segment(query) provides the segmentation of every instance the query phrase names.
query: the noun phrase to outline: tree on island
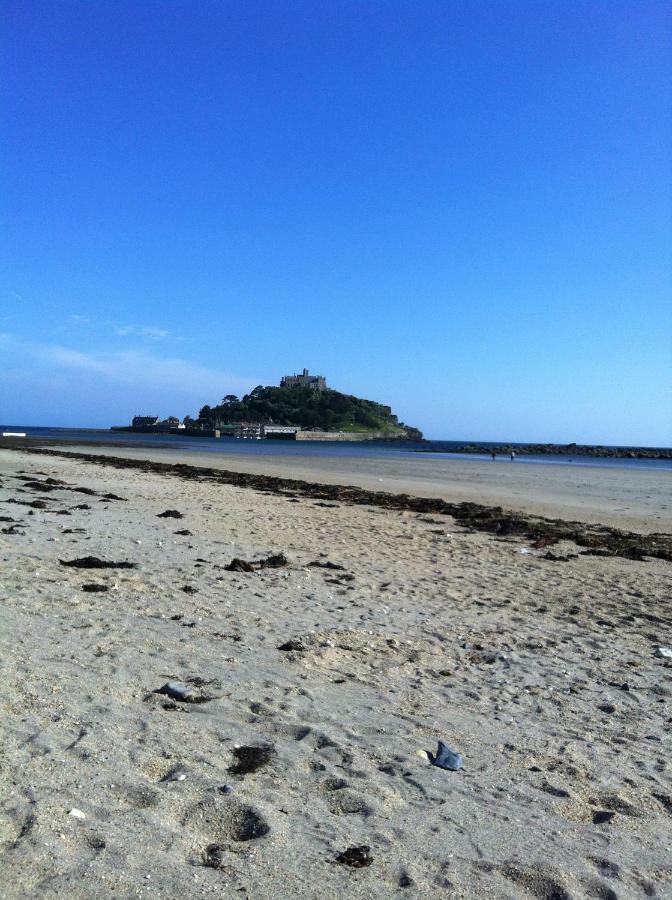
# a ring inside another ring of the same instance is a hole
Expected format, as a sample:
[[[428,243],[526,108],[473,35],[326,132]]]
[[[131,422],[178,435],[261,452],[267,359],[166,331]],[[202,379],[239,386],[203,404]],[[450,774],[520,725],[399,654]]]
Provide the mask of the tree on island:
[[[276,425],[328,431],[357,432],[378,432],[385,436],[415,440],[423,439],[420,431],[399,421],[388,406],[328,389],[317,392],[304,387],[266,387],[259,385],[241,399],[231,394],[225,395],[220,404],[214,407],[204,406],[199,413],[199,422],[204,426],[216,428],[222,426],[245,422]]]

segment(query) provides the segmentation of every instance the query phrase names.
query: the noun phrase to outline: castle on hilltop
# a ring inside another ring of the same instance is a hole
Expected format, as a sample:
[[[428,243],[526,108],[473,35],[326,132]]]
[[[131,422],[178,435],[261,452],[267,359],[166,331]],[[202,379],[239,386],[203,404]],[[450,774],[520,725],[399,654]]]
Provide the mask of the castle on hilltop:
[[[308,369],[304,368],[302,374],[287,375],[282,377],[280,384],[281,387],[293,387],[307,388],[316,392],[320,392],[327,388],[326,380],[324,376],[318,375],[310,375]]]

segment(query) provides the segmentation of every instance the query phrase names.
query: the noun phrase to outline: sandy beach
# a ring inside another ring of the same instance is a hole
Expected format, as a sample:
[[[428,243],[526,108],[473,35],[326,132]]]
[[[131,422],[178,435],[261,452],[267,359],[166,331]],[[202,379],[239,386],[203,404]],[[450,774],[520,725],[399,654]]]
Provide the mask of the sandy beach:
[[[672,662],[657,649],[672,646],[672,566],[666,559],[591,555],[571,540],[537,547],[525,536],[482,532],[447,515],[319,499],[70,458],[0,450],[2,737],[0,833],[0,898],[351,897],[672,898],[672,784],[669,743]],[[163,452],[160,459],[459,501],[466,500],[646,533],[671,531],[670,473],[465,462],[378,463],[184,457]],[[440,739],[464,759],[453,771],[431,763]],[[100,449],[95,453],[148,459],[147,450]]]
[[[286,455],[255,456],[250,454],[218,453],[90,444],[67,447],[70,451],[217,468],[246,473],[304,479],[313,482],[358,486],[370,490],[410,494],[422,497],[437,497],[456,502],[467,501],[522,510],[531,514],[600,523],[641,532],[672,532],[672,469],[583,466],[553,466],[523,462],[463,460],[430,454],[418,454],[412,459],[388,453],[372,458],[359,458]]]

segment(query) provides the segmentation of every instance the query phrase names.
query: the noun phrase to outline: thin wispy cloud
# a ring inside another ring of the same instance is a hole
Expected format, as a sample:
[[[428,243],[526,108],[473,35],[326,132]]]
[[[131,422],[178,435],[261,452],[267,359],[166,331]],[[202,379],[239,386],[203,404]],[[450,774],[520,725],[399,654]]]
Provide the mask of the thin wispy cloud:
[[[224,386],[240,391],[249,389],[255,380],[234,375],[204,366],[184,358],[160,356],[140,350],[96,353],[85,352],[61,346],[45,346],[36,350],[42,361],[61,368],[72,369],[94,373],[106,379],[125,385],[136,385],[139,391],[146,388],[161,388],[167,391],[177,391],[182,394],[197,390],[205,402],[213,396],[217,399]]]
[[[130,336],[133,337],[145,338],[156,341],[164,340],[173,336],[169,330],[157,327],[149,326],[117,325],[113,325],[113,331],[117,336],[126,337]]]
[[[134,324],[109,320],[98,320],[82,314],[74,313],[67,317],[63,333],[77,333],[81,334],[83,330],[102,333],[109,337],[135,338],[140,340],[153,341],[162,341],[167,340],[182,341],[181,337],[175,336],[169,329],[155,325]]]
[[[140,336],[147,337],[156,340],[162,340],[173,336],[170,331],[164,329],[149,327],[145,327],[139,331]]]
[[[234,374],[179,356],[162,354],[148,347],[139,349],[91,351],[58,344],[42,344],[15,337],[2,346],[7,365],[0,372],[0,421],[27,421],[39,414],[32,411],[44,404],[63,407],[62,419],[67,417],[66,424],[87,424],[103,427],[128,421],[132,415],[145,411],[152,414],[196,414],[203,404],[215,404],[227,393],[244,394],[261,379]],[[76,400],[80,413],[70,416],[67,409]]]

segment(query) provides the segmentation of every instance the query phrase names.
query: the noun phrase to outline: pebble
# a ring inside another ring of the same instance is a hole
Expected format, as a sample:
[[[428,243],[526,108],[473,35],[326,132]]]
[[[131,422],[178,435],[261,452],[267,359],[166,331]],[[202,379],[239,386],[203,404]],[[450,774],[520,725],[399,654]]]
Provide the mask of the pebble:
[[[615,815],[614,811],[602,810],[595,810],[593,813],[593,824],[605,824],[611,822]]]
[[[69,810],[68,815],[78,819],[83,820],[87,818],[84,812],[78,809],[73,807],[73,808]]]
[[[187,702],[193,699],[196,694],[195,689],[181,682],[175,681],[166,683],[159,691],[174,699]]]
[[[660,646],[656,648],[654,652],[654,656],[658,658],[672,659],[672,649],[667,647]]]
[[[347,849],[336,856],[336,861],[344,865],[354,868],[359,868],[366,867],[372,864],[373,858],[370,853],[370,847],[367,845],[348,847]]]
[[[439,740],[438,745],[437,753],[430,757],[430,762],[434,765],[448,770],[455,771],[463,767],[463,757],[458,753],[450,749],[444,742]]]
[[[181,767],[177,767],[166,774],[166,776],[161,780],[165,783],[170,782],[178,782],[183,781],[187,778],[187,773],[185,769]]]

